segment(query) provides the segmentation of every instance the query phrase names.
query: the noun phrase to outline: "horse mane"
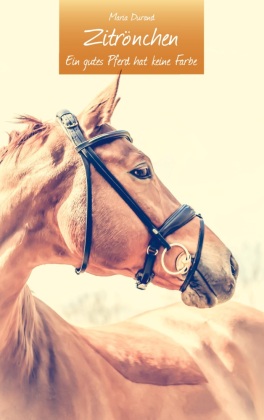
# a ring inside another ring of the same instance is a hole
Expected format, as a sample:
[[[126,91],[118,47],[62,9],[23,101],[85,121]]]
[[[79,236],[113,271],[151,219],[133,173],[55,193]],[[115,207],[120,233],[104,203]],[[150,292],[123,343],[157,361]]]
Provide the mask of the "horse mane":
[[[16,341],[16,345],[12,354],[13,358],[19,367],[21,375],[21,377],[28,377],[30,380],[34,373],[34,360],[36,355],[35,353],[34,338],[36,334],[36,330],[38,327],[38,320],[34,298],[27,284],[23,289],[20,295],[19,302],[19,316],[17,330]]]
[[[16,123],[21,124],[27,124],[26,128],[22,131],[13,130],[13,131],[9,133],[9,141],[7,146],[0,148],[0,164],[5,157],[12,153],[20,147],[30,138],[37,135],[37,139],[41,135],[48,135],[51,129],[51,124],[46,122],[44,123],[40,120],[36,118],[29,115],[19,115],[15,120]]]

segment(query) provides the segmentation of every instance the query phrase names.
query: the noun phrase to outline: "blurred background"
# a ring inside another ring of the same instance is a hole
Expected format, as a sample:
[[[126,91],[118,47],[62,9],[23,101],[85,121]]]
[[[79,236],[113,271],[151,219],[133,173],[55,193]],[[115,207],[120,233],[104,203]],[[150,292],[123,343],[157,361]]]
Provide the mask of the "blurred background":
[[[149,155],[160,178],[182,203],[187,203],[203,214],[206,223],[231,249],[240,264],[240,273],[237,290],[234,299],[264,310],[264,269],[263,265],[264,247],[264,191],[263,187],[264,175],[263,155],[264,131],[263,126],[264,60],[262,52],[264,35],[263,22],[264,5],[262,0],[249,2],[211,0],[205,4],[205,75],[141,75],[122,75],[119,95],[123,98],[117,108],[112,122],[116,128],[130,130],[136,146]],[[59,33],[59,5],[53,0],[47,0],[41,3],[31,0],[9,0],[2,9],[0,20],[1,52],[0,81],[1,103],[0,145],[4,145],[8,137],[6,133],[13,129],[12,119],[18,114],[30,114],[43,120],[53,120],[58,109],[67,108],[74,113],[80,112],[112,79],[111,75],[58,75]],[[172,292],[150,285],[145,292],[136,290],[133,280],[119,276],[104,278],[87,275],[76,276],[73,267],[57,266],[38,267],[33,273],[29,282],[34,293],[72,323],[83,325],[92,325],[117,321],[143,311],[180,300],[180,292]]]

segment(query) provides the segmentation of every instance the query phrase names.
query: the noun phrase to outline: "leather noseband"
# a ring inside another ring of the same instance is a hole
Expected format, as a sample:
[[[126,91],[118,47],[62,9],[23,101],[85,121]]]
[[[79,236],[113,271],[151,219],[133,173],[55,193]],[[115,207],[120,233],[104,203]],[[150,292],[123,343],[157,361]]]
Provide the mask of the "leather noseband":
[[[132,138],[128,132],[124,130],[113,131],[94,137],[88,141],[84,136],[77,119],[69,110],[62,110],[55,115],[68,136],[74,144],[77,152],[81,155],[86,172],[86,194],[87,202],[86,225],[86,230],[84,246],[83,261],[81,266],[75,269],[77,275],[85,271],[88,264],[92,240],[92,189],[90,165],[91,163],[98,172],[112,187],[135,213],[147,228],[151,236],[151,238],[147,249],[145,261],[143,268],[138,271],[135,276],[137,288],[144,289],[154,276],[153,268],[160,246],[169,251],[173,245],[178,245],[186,250],[186,248],[179,244],[169,244],[165,238],[191,221],[194,217],[198,216],[200,220],[200,228],[197,249],[194,259],[190,257],[191,263],[188,269],[186,277],[180,289],[183,292],[189,284],[198,266],[202,250],[204,234],[204,223],[202,217],[198,214],[189,206],[184,204],[168,217],[168,219],[159,227],[155,226],[151,220],[104,164],[94,150],[96,146],[122,138],[125,138],[132,143]]]

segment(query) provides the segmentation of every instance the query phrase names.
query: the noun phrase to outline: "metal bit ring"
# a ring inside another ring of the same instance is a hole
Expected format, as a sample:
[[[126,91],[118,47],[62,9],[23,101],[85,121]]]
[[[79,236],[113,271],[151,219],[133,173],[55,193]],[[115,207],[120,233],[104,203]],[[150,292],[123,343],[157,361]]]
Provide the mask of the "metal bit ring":
[[[189,252],[185,246],[179,243],[170,244],[170,247],[178,247],[182,249],[184,251],[185,255],[185,260],[182,259],[181,262],[183,265],[183,266],[180,270],[176,271],[171,271],[166,267],[164,259],[165,259],[165,255],[168,250],[169,249],[164,248],[164,249],[161,256],[161,264],[165,272],[166,272],[171,275],[173,275],[186,274],[188,271],[190,267],[192,262],[191,260],[191,256]],[[175,264],[176,267],[177,262],[177,258]]]

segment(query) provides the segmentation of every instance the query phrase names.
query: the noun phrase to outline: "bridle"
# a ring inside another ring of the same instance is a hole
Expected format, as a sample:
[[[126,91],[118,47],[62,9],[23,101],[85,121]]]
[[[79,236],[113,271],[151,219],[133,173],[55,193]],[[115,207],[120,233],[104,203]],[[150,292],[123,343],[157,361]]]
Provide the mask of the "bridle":
[[[160,227],[155,226],[147,215],[130,195],[123,186],[117,179],[108,169],[99,157],[94,150],[95,147],[117,139],[124,138],[132,143],[132,138],[128,132],[124,130],[111,131],[101,135],[94,137],[88,141],[84,136],[77,119],[69,110],[63,110],[57,113],[57,118],[67,135],[75,145],[76,150],[82,158],[86,173],[86,197],[87,201],[86,224],[86,231],[84,245],[83,261],[80,267],[75,269],[76,273],[79,274],[85,271],[88,264],[92,241],[92,188],[90,164],[92,164],[99,174],[104,178],[135,213],[147,228],[151,236],[149,244],[147,248],[145,260],[143,268],[138,271],[135,276],[137,288],[144,289],[154,276],[153,268],[155,260],[161,246],[164,248],[161,259],[162,266],[165,271],[172,275],[184,274],[186,277],[180,289],[183,292],[189,284],[198,266],[200,259],[202,250],[204,234],[204,223],[201,215],[196,213],[189,205],[184,204],[168,217]],[[188,223],[197,215],[200,220],[200,227],[196,255],[192,258],[187,249],[181,244],[176,242],[172,244],[168,243],[165,238]],[[176,261],[176,272],[169,271],[165,264],[165,253],[173,247],[180,247],[182,251],[179,263],[179,269]]]

